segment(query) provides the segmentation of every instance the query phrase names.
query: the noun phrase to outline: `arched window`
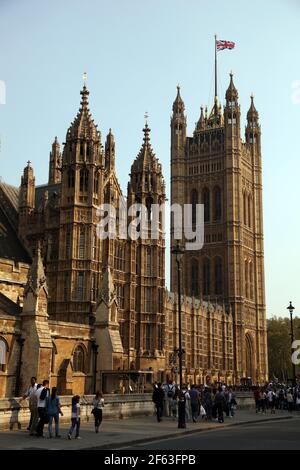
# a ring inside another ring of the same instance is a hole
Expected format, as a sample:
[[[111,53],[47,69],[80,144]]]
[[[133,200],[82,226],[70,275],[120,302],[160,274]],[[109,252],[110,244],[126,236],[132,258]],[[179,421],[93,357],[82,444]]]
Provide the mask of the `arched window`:
[[[210,219],[210,192],[206,187],[203,191],[202,195],[202,199],[204,206],[204,222],[208,222]]]
[[[249,296],[249,291],[248,287],[249,283],[248,278],[248,262],[249,261],[245,260],[245,283],[244,281],[245,289],[245,297],[248,298]]]
[[[80,190],[81,192],[85,192],[88,191],[88,187],[89,173],[87,169],[85,167],[84,169],[80,170]]]
[[[192,223],[193,225],[196,224],[197,210],[198,198],[198,194],[197,190],[193,189],[191,193],[191,197],[192,211]]]
[[[203,266],[203,295],[208,296],[206,295],[210,295],[210,260],[208,259],[204,259]]]
[[[199,274],[198,261],[195,259],[193,259],[191,265],[191,295],[194,296],[199,296]]]
[[[95,175],[94,180],[94,193],[97,193],[98,195],[99,187],[99,175]]]
[[[151,328],[150,324],[146,324],[145,327],[145,348],[146,350],[150,350],[151,348]]]
[[[214,190],[214,220],[218,221],[221,220],[222,214],[222,208],[221,193],[221,189],[218,187],[217,186]]]
[[[92,251],[92,258],[95,259],[96,259],[97,255],[97,236],[96,232],[93,236]]]
[[[83,226],[81,229],[80,227],[79,240],[79,257],[80,259],[84,259],[85,253],[85,229]]]
[[[215,260],[215,294],[217,295],[221,295],[223,292],[223,284],[222,279],[223,281],[222,266],[222,259],[219,257],[218,256]]]
[[[85,372],[84,362],[85,357],[84,350],[82,346],[77,346],[73,354],[73,368],[74,372]]]
[[[250,299],[253,300],[254,300],[254,292],[253,275],[253,264],[251,261],[249,264],[249,269],[250,285]]]
[[[3,372],[5,372],[6,368],[6,360],[7,352],[8,350],[6,341],[0,338],[0,370]]]
[[[68,172],[68,187],[70,188],[74,188],[75,180],[75,174],[73,169],[69,169]]]
[[[248,197],[248,226],[251,227],[251,216],[252,210],[251,212],[251,207],[252,203],[251,205],[252,200],[250,194]]]
[[[152,248],[148,247],[146,249],[146,255],[145,266],[146,276],[151,276],[152,274],[152,262],[151,249]]]
[[[243,192],[243,209],[244,221],[244,225],[247,225],[247,213],[246,198],[246,194],[247,193]]]

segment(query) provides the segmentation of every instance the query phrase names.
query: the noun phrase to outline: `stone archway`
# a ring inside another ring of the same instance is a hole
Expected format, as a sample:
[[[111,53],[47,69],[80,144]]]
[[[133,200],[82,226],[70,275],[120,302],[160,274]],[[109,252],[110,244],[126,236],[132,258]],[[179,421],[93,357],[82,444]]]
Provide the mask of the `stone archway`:
[[[255,381],[254,366],[254,352],[253,341],[251,335],[247,332],[245,336],[246,354],[246,365],[245,363],[246,369],[246,376],[247,378],[251,378],[253,382]]]

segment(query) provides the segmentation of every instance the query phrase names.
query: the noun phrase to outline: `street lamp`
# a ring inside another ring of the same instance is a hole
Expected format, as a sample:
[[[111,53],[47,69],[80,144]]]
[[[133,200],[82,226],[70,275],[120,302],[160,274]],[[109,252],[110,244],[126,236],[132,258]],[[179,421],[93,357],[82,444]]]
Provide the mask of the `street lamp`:
[[[176,246],[172,248],[172,252],[175,256],[177,267],[177,277],[178,299],[178,323],[179,343],[179,347],[177,351],[178,356],[179,360],[179,380],[180,386],[178,406],[178,428],[186,428],[185,417],[185,397],[183,393],[182,374],[182,357],[185,351],[182,348],[182,341],[181,318],[181,261],[184,254],[184,250],[182,246],[179,245],[178,241]]]
[[[292,304],[291,300],[290,303],[288,307],[286,308],[289,310],[290,316],[290,323],[291,331],[290,335],[291,337],[291,346],[293,346],[294,339],[293,324],[293,312],[295,308]],[[294,363],[292,361],[293,379],[293,387],[296,387],[296,368]],[[292,349],[292,354],[293,352],[293,347]]]

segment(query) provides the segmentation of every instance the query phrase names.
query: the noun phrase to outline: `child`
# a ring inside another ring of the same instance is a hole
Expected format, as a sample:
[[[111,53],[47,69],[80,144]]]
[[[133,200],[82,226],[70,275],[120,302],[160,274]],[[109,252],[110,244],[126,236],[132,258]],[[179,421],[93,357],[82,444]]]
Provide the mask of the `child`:
[[[81,439],[79,435],[80,425],[80,397],[79,395],[75,395],[72,399],[72,403],[71,422],[71,426],[68,435],[68,439],[71,440],[71,437],[75,427],[76,425],[76,431],[75,438],[77,439]]]
[[[46,407],[49,418],[49,437],[51,438],[53,437],[52,432],[52,423],[54,418],[55,426],[55,434],[57,438],[60,438],[59,431],[59,415],[60,413],[63,417],[63,414],[61,410],[60,402],[59,398],[57,394],[57,388],[53,387],[51,392],[51,396],[46,398]]]

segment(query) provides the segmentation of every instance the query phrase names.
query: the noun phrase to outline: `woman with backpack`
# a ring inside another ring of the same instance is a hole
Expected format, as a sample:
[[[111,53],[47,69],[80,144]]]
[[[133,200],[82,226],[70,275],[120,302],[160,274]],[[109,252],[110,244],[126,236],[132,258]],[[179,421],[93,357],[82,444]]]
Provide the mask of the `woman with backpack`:
[[[53,420],[54,418],[55,426],[55,436],[60,439],[59,430],[59,415],[60,413],[62,417],[64,415],[63,414],[61,410],[60,402],[59,398],[57,394],[57,388],[53,387],[51,391],[51,395],[50,396],[46,398],[46,410],[49,417],[49,438],[53,438],[52,431],[52,426]]]
[[[92,414],[94,415],[95,423],[95,432],[97,433],[99,432],[99,428],[101,424],[102,420],[102,411],[104,407],[104,401],[103,394],[99,391],[97,391],[94,399],[93,400],[93,405]]]

